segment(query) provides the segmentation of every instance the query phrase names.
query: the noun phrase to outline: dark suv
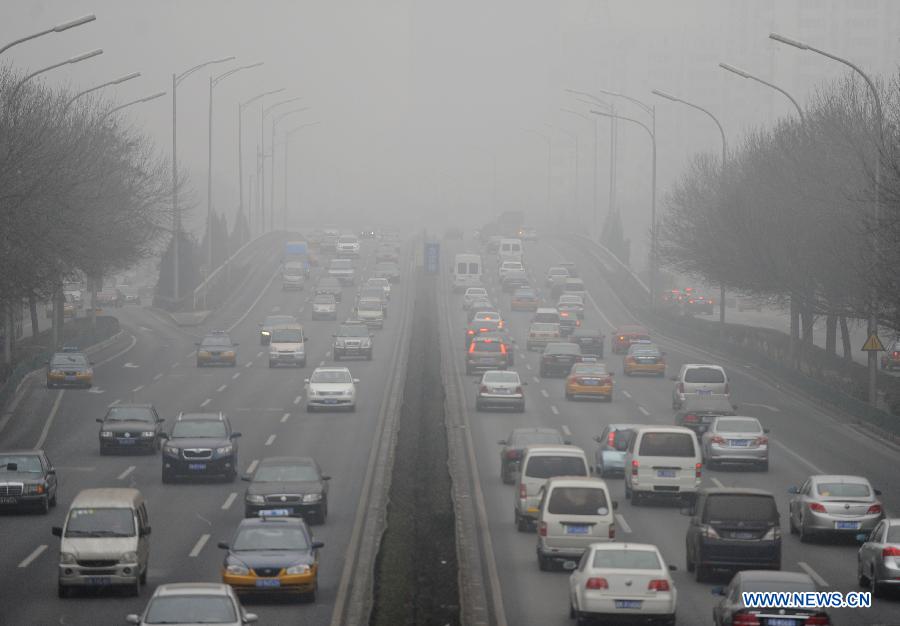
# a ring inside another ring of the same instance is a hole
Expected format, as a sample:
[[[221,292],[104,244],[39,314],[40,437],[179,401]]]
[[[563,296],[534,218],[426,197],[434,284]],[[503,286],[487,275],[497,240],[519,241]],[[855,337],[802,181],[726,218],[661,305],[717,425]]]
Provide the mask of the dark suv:
[[[602,359],[604,356],[604,348],[605,336],[600,330],[580,329],[576,329],[569,337],[569,341],[578,344],[581,348],[582,355],[588,355],[595,356]]]
[[[694,506],[681,510],[683,514],[692,516],[686,535],[686,551],[687,571],[695,573],[697,582],[704,582],[714,568],[735,570],[750,569],[781,569],[781,541],[780,518],[774,495],[766,491],[746,488],[709,488],[699,490]]]
[[[96,420],[100,424],[99,443],[101,455],[114,451],[123,451],[127,452],[140,451],[151,454],[156,452],[160,446],[160,437],[163,422],[152,404],[120,404],[110,408],[104,417]]]
[[[373,358],[373,336],[365,323],[353,322],[348,322],[341,325],[335,335],[332,348],[335,361],[348,357],[362,356],[369,360]]]
[[[732,404],[727,395],[721,394],[702,395],[698,394],[691,394],[686,396],[681,408],[675,413],[674,421],[676,425],[689,428],[699,435],[703,434],[715,420],[718,416],[732,416],[736,415],[737,406]]]
[[[574,343],[548,343],[541,356],[540,369],[540,377],[547,377],[553,376],[560,377],[564,377],[568,375],[571,370],[572,365],[582,360],[582,356],[580,346]]]
[[[198,477],[203,476],[220,476],[231,482],[237,477],[238,447],[236,440],[242,434],[232,430],[229,420],[221,412],[217,413],[183,413],[178,416],[170,434],[161,434],[164,441],[162,457],[162,483],[170,483],[180,476]]]

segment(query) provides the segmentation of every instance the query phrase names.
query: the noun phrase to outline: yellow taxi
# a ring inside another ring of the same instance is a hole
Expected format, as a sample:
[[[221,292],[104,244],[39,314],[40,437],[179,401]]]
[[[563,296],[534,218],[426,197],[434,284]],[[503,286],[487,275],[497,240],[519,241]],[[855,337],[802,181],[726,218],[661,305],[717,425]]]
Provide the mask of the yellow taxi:
[[[223,564],[222,577],[223,583],[230,585],[239,596],[261,594],[285,594],[298,595],[306,601],[315,601],[319,560],[317,551],[325,545],[314,540],[304,519],[288,516],[286,509],[283,516],[276,509],[259,513],[264,517],[243,519],[240,523],[231,542],[218,544],[220,548],[228,551]]]
[[[196,359],[197,368],[210,365],[227,365],[233,367],[237,365],[237,343],[232,341],[228,334],[223,331],[213,331],[202,339],[202,341],[195,344],[197,346]]]
[[[665,353],[660,350],[658,346],[648,341],[638,341],[631,344],[624,359],[623,366],[624,373],[629,376],[637,374],[648,374],[661,377],[665,376],[666,370],[666,366]]]
[[[93,383],[93,371],[92,364],[86,355],[73,348],[64,348],[62,352],[55,353],[47,363],[46,384],[48,388],[61,387],[65,386],[90,388]]]
[[[608,371],[605,363],[594,361],[585,361],[575,363],[566,379],[565,394],[567,400],[573,400],[580,397],[605,399],[607,401],[612,401],[614,386],[612,373]]]

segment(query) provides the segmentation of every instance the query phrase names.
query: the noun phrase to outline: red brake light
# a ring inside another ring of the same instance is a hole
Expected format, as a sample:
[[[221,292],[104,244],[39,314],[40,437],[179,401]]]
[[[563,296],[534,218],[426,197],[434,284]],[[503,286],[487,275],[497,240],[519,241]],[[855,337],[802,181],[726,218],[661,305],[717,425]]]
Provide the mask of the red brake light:
[[[608,583],[606,579],[601,577],[592,577],[587,580],[585,588],[588,589],[595,590],[608,589]]]
[[[505,344],[501,343],[500,346],[501,355],[502,354],[507,354],[507,348]]]
[[[813,502],[809,504],[809,509],[814,512],[822,513],[826,512],[825,506],[817,502]]]
[[[514,460],[518,459],[519,457],[519,451],[515,450],[508,450],[506,454],[507,459]]]
[[[547,523],[542,521],[539,525],[538,532],[540,536],[546,537],[547,535],[548,530]]]
[[[616,432],[612,431],[608,433],[607,441],[607,445],[610,447],[615,447],[615,433]]]
[[[480,388],[480,393],[488,393],[488,387],[485,385],[481,385]]]
[[[639,461],[635,460],[632,461],[632,465],[631,472],[634,477],[638,474],[639,465]]]
[[[732,626],[760,626],[759,620],[755,614],[747,612],[738,612],[733,615],[732,622]]]
[[[624,341],[625,339],[625,337],[620,335],[618,338],[619,341]]]
[[[756,445],[768,445],[768,437],[764,436],[762,436],[756,438]]]
[[[612,540],[613,539],[615,539],[615,526],[612,522],[608,527],[608,538]]]
[[[687,422],[695,422],[699,421],[697,416],[693,414],[688,414],[684,416],[684,421]]]
[[[867,513],[868,514],[878,514],[882,513],[882,506],[879,504],[873,504],[868,508]]]
[[[697,463],[695,466],[695,476],[698,480],[699,479],[701,478],[702,470],[702,463]]]
[[[722,436],[716,435],[712,437],[711,438],[711,443],[720,444],[718,445],[723,445],[725,444],[725,440]]]
[[[469,353],[474,353],[475,349],[475,342],[471,342],[469,346]]]
[[[487,328],[479,328],[479,332],[482,333],[486,333],[490,330]]]
[[[656,579],[649,581],[648,588],[649,591],[669,591],[670,587],[668,581],[665,579]]]
[[[475,333],[475,331],[471,329],[470,328],[467,332],[468,335],[474,335]]]
[[[893,546],[889,546],[882,549],[882,557],[900,557],[900,548]]]
[[[527,488],[526,486],[524,483],[520,484],[519,493],[519,497],[523,499],[527,498]]]
[[[516,389],[515,393],[520,394],[524,394],[523,388],[521,386],[517,386]]]

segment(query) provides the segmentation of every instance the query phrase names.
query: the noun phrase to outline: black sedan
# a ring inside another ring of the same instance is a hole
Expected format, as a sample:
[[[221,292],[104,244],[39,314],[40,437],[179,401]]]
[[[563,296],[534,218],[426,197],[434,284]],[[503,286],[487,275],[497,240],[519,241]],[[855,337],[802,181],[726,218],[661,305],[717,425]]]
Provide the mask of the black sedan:
[[[244,475],[243,480],[251,482],[245,494],[245,517],[254,517],[266,513],[306,518],[310,523],[322,524],[326,521],[328,504],[328,483],[330,476],[323,475],[320,468],[314,459],[307,457],[271,457],[261,461],[252,477]]]
[[[573,365],[582,360],[582,354],[579,344],[573,343],[548,343],[541,357],[540,368],[540,377],[564,377],[568,375]]]
[[[16,510],[36,508],[44,514],[48,513],[50,507],[56,505],[58,486],[56,472],[43,450],[13,450],[0,453],[0,509],[11,509]]]
[[[105,416],[96,420],[100,424],[99,443],[101,455],[116,451],[140,451],[152,454],[160,448],[160,436],[164,419],[160,418],[153,405],[149,404],[121,404],[109,408]]]
[[[745,570],[735,574],[727,587],[718,586],[711,589],[714,595],[719,596],[718,601],[712,610],[715,626],[723,626],[735,624],[821,624],[826,626],[832,623],[828,614],[821,610],[794,608],[787,606],[766,609],[744,605],[742,594],[746,592],[776,592],[813,593],[821,591],[808,574],[799,572],[759,570]]]
[[[221,476],[232,482],[237,476],[238,446],[236,440],[242,433],[232,431],[229,420],[221,413],[206,413],[186,414],[182,413],[178,416],[170,434],[163,433],[160,437],[165,440],[162,457],[162,483],[170,483],[180,476],[195,477]]]
[[[674,421],[676,425],[692,429],[699,435],[703,434],[718,416],[732,416],[736,415],[737,406],[731,404],[728,396],[723,394],[715,394],[707,395],[691,394],[686,396],[681,408],[675,415]]]

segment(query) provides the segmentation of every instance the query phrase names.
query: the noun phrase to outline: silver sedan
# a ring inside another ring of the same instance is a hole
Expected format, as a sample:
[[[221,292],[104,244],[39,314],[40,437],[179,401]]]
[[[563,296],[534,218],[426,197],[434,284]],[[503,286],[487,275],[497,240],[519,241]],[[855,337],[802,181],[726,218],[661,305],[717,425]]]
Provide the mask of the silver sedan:
[[[793,486],[787,491],[792,495],[789,506],[789,525],[792,534],[799,533],[801,541],[805,542],[815,535],[833,534],[856,535],[862,532],[870,532],[884,516],[882,503],[876,498],[882,493],[874,488],[865,477],[842,475],[813,475],[800,487]]]
[[[764,429],[756,417],[723,416],[717,418],[702,437],[701,444],[703,454],[707,467],[711,468],[720,463],[740,463],[755,464],[765,471],[769,463],[769,452],[768,429]]]
[[[900,518],[891,518],[882,520],[870,534],[858,534],[857,538],[862,544],[858,553],[858,579],[860,586],[870,588],[873,596],[877,597],[890,588],[896,589],[900,588]]]
[[[489,407],[500,408],[510,408],[522,413],[525,409],[525,399],[523,387],[528,383],[521,381],[517,372],[508,370],[491,370],[485,372],[480,380],[475,382],[480,386],[476,396],[476,410],[481,411]]]

